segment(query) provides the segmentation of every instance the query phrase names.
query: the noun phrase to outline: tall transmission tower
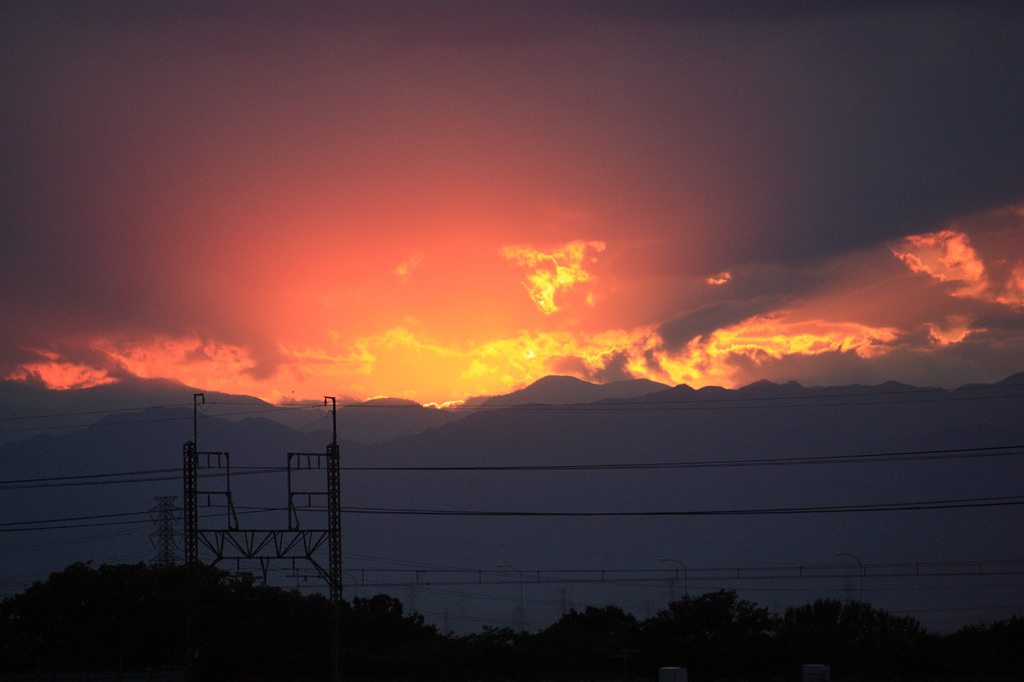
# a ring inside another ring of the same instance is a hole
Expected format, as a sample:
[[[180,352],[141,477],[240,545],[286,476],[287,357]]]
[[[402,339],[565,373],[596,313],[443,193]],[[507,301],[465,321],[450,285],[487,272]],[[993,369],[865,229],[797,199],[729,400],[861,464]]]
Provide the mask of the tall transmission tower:
[[[155,496],[157,504],[148,512],[156,527],[149,536],[155,550],[155,554],[151,559],[151,564],[169,566],[176,564],[181,535],[177,527],[179,507],[175,506],[176,496]]]

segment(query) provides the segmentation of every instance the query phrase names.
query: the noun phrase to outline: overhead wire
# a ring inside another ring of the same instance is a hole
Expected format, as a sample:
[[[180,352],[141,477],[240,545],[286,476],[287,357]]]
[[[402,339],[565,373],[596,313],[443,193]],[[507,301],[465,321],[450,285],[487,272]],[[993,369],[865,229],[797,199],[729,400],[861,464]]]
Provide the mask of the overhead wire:
[[[0,433],[16,432],[61,430],[97,427],[122,426],[143,423],[152,423],[190,420],[192,416],[184,415],[165,416],[119,421],[99,421],[84,423],[43,425],[9,428],[0,428]],[[130,413],[150,410],[175,409],[193,407],[191,403],[175,404],[101,410],[0,417],[0,423],[7,422],[65,418],[70,417]],[[229,417],[285,411],[295,409],[314,409],[324,407],[320,405],[283,406],[267,404],[257,409],[218,414],[217,417]],[[255,405],[259,403],[229,403],[207,402],[202,405]]]
[[[622,470],[718,468],[831,464],[975,458],[1014,456],[1024,455],[1024,445],[944,449],[848,455],[829,455],[798,457],[758,458],[660,462],[593,464],[509,465],[492,465],[430,466],[426,465],[400,466],[342,466],[342,471],[553,471],[576,470]]]
[[[991,507],[1024,505],[1024,495],[887,503],[801,507],[679,510],[551,511],[388,508],[362,507],[341,507],[341,513],[348,514],[425,516],[506,517],[542,518],[565,517],[665,517],[815,514],[888,512]],[[6,522],[0,523],[0,532],[12,532],[32,530],[51,530],[88,527],[126,525],[152,522],[148,520],[106,521],[110,519],[147,515],[150,511],[134,511],[40,520]],[[240,513],[259,513],[288,511],[286,507],[236,507]],[[315,511],[324,507],[308,506],[302,510]]]
[[[142,519],[129,519],[117,521],[109,521],[105,519],[114,519],[126,517],[135,517],[152,514],[150,509],[145,511],[117,512],[72,517],[54,518],[39,520],[4,522],[0,523],[0,533],[45,530],[60,530],[93,527],[135,525],[142,524],[153,524],[152,518]],[[285,507],[236,507],[237,515],[287,511]],[[223,517],[224,513],[209,516]]]
[[[94,410],[44,414],[40,415],[28,415],[6,416],[0,417],[0,422],[19,421],[38,419],[95,415],[99,414],[103,415],[130,412],[137,412],[150,409],[171,409],[192,406],[188,403],[178,403],[176,404],[158,405],[141,407],[113,408],[102,410]]]
[[[341,471],[395,471],[418,472],[477,471],[481,472],[528,471],[579,471],[718,468],[839,464],[1003,457],[1024,455],[1024,446],[1019,445],[942,449],[847,455],[829,455],[798,457],[756,458],[632,463],[523,465],[475,465],[453,466],[438,465],[394,466],[342,466]],[[180,479],[181,468],[157,469],[6,480],[0,482],[0,490],[6,490],[165,481]],[[285,473],[288,469],[282,466],[266,466],[252,467],[232,467],[235,476]],[[203,472],[200,477],[220,477],[228,475],[219,471]]]
[[[1024,505],[1024,495],[977,498],[850,505],[838,505],[807,507],[756,508],[748,509],[615,511],[533,511],[442,509],[417,509],[358,507],[342,507],[342,513],[363,514],[434,516],[545,517],[634,517],[768,515],[845,513],[854,513],[983,507]]]
[[[182,468],[166,468],[123,472],[115,472],[100,474],[86,474],[66,476],[24,479],[14,479],[0,482],[0,490],[30,489],[35,488],[104,485],[127,483],[152,482],[175,480],[182,480]],[[246,470],[234,472],[235,476],[243,476],[286,472],[284,467],[239,467]],[[208,472],[200,475],[200,479],[226,477],[228,473],[218,472]]]
[[[90,543],[100,540],[118,537],[123,537],[140,533],[145,529],[133,528],[128,528],[119,530],[84,536],[80,536],[70,539],[62,539],[59,541],[19,547],[0,550],[0,556],[8,556],[14,554],[20,554],[51,549],[59,547],[63,548],[69,545]]]

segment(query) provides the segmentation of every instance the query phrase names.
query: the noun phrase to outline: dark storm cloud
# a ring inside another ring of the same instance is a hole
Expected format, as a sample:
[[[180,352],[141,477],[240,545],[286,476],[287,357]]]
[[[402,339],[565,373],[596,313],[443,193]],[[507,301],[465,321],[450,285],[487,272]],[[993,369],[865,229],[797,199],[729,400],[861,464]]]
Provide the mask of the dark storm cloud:
[[[34,11],[34,3],[9,3],[12,92],[22,93],[4,111],[30,130],[12,129],[6,156],[15,167],[11,192],[23,197],[61,170],[73,176],[89,172],[89,163],[61,156],[72,121],[20,120],[40,113],[31,100],[61,96],[52,83],[33,80],[34,63],[55,58],[36,51],[83,50],[75,41],[97,40],[123,46],[122,57],[139,63],[109,74],[113,82],[93,93],[95,107],[155,116],[166,105],[171,129],[195,125],[202,110],[215,118],[232,113],[211,102],[245,93],[231,86],[246,68],[292,71],[303,45],[344,47],[351,31],[369,31],[372,39],[399,51],[397,59],[416,59],[416,33],[459,45],[461,35],[569,41],[534,78],[545,87],[523,89],[524,97],[546,90],[550,102],[535,102],[539,110],[582,107],[562,123],[548,120],[536,143],[549,144],[561,135],[570,153],[606,144],[606,152],[591,159],[611,166],[599,183],[625,182],[624,189],[659,207],[654,217],[664,234],[697,203],[706,205],[705,231],[714,234],[716,267],[727,259],[833,253],[925,229],[955,216],[1012,202],[1024,193],[1019,163],[1024,147],[1024,130],[1017,124],[1024,111],[1024,11],[1006,3],[575,3],[462,3],[313,3],[297,9],[288,3],[55,3]],[[467,93],[497,74],[478,64],[504,65],[485,44],[465,63]],[[308,63],[309,74],[295,73],[301,88],[329,86],[332,62]],[[94,129],[85,111],[80,122],[80,135],[117,135],[118,130]],[[32,25],[39,43],[18,39],[19,19]],[[145,109],[125,98],[154,98]],[[601,30],[626,31],[627,40],[602,34]],[[147,47],[145,34],[131,36],[140,27],[157,39]],[[593,57],[589,74],[575,57]],[[86,144],[80,152],[101,155],[104,151]],[[619,129],[623,140],[597,138]],[[635,43],[638,35],[649,35],[646,50]],[[579,126],[574,132],[560,129],[572,120]],[[565,97],[550,88],[566,85]],[[188,73],[207,64],[210,72]],[[89,78],[87,62],[78,67]]]
[[[750,299],[724,301],[705,306],[693,311],[683,313],[663,323],[658,330],[667,350],[677,351],[693,340],[720,329],[737,324],[751,317],[778,309],[787,300],[783,297],[770,296],[763,296]]]
[[[1017,372],[1024,364],[1024,344],[1019,337],[991,337],[981,332],[959,343],[923,352],[908,338],[901,339],[909,345],[875,357],[865,358],[852,353],[835,351],[816,355],[789,355],[771,362],[754,364],[748,357],[736,356],[730,361],[738,370],[739,384],[764,379],[782,384],[799,376],[799,383],[809,386],[876,385],[893,380],[917,387],[935,386],[952,388],[974,383],[995,383]]]
[[[627,353],[621,351],[608,353],[597,362],[590,364],[580,357],[560,357],[551,359],[548,364],[552,374],[560,375],[565,374],[581,378],[587,381],[602,384],[629,380],[635,378],[629,371],[627,366],[630,359]]]

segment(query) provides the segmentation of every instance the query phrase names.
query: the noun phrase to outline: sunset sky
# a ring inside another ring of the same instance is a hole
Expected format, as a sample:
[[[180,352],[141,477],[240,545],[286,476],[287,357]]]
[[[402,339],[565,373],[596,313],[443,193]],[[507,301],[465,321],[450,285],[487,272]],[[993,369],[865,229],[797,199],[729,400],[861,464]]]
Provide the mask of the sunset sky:
[[[819,385],[898,381],[931,387],[993,382],[1024,369],[1024,4],[1011,2],[752,2],[460,1],[438,2],[5,2],[0,5],[0,285],[0,377],[70,390],[130,378],[173,378],[195,388],[254,395],[271,401],[392,396],[437,403],[508,392],[551,373],[599,382],[643,377],[669,384],[739,386],[761,379]]]

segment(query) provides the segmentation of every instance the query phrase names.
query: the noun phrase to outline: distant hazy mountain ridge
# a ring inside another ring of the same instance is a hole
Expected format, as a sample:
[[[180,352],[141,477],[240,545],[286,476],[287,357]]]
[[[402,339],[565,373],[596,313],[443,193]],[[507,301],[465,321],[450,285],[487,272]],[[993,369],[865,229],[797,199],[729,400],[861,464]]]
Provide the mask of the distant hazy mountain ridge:
[[[738,389],[671,387],[640,381],[599,386],[567,377],[548,377],[524,389],[459,410],[440,410],[388,398],[338,409],[346,571],[393,565],[487,569],[503,563],[522,569],[661,568],[659,557],[673,557],[689,567],[691,592],[722,588],[774,589],[772,582],[701,582],[700,567],[831,565],[839,552],[857,556],[865,565],[914,562],[1024,561],[1018,546],[1024,511],[1019,482],[1024,479],[1024,373],[993,384],[947,389],[913,387],[891,382],[874,386],[804,387],[796,383],[759,382]],[[171,407],[78,416],[95,424],[34,435],[0,445],[7,487],[0,499],[0,518],[12,523],[58,517],[112,519],[149,510],[155,496],[181,496],[182,445],[193,438],[192,390],[182,386]],[[247,509],[268,508],[267,527],[284,527],[285,479],[282,469],[288,452],[322,453],[332,437],[330,411],[324,407],[285,410],[249,398],[209,395],[197,421],[200,450],[230,452],[235,503]],[[109,532],[84,547],[78,528],[0,534],[0,549],[12,575],[43,575],[78,560],[148,554],[148,528],[134,540]],[[892,610],[963,613],[980,604],[1020,604],[1024,588],[962,589],[953,577],[937,592],[935,580],[912,590],[869,569],[863,583],[872,603]],[[632,603],[636,592],[575,586],[577,603]],[[556,587],[530,584],[531,599],[560,603]],[[87,390],[61,409],[90,413]],[[845,586],[839,579],[813,587],[832,597]],[[111,482],[96,476],[119,473],[132,480]],[[664,599],[665,593],[653,588],[641,599]],[[419,609],[436,597],[418,592]],[[782,589],[807,590],[803,582]],[[909,509],[877,511],[895,504]]]
[[[632,398],[652,393],[669,388],[668,385],[645,379],[639,379],[600,384],[591,383],[569,376],[547,376],[524,388],[502,396],[474,398],[466,401],[466,406],[473,406],[477,405],[489,407],[531,404],[583,404],[608,399]]]

